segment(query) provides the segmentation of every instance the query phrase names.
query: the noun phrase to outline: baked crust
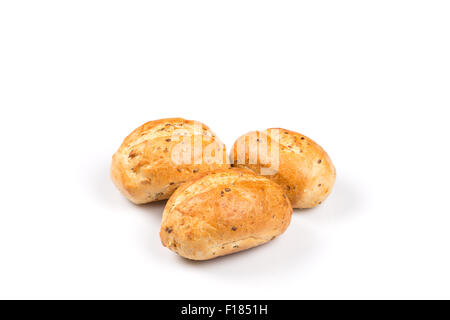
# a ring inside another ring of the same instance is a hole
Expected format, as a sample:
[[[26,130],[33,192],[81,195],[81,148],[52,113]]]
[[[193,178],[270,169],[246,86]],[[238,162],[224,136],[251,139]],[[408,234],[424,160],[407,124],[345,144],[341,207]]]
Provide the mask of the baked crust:
[[[114,183],[124,196],[136,204],[142,204],[169,198],[180,184],[205,172],[223,168],[230,168],[225,146],[207,126],[201,123],[181,118],[167,118],[148,122],[134,130],[131,134],[127,136],[118,150],[113,156],[111,167],[111,177]],[[180,159],[178,155],[185,155],[185,159]]]
[[[260,245],[273,239],[284,232],[290,223],[292,208],[288,199],[280,186],[266,178],[255,174],[249,169],[232,169],[215,171],[181,185],[170,198],[164,210],[160,233],[162,244],[183,257],[194,260],[206,260],[233,253]]]
[[[280,128],[273,128],[263,131],[250,132],[238,138],[231,149],[232,166],[252,169],[256,174],[261,174],[281,185],[289,198],[294,208],[311,208],[319,204],[327,198],[331,191],[336,178],[335,168],[328,154],[313,140],[297,132]]]

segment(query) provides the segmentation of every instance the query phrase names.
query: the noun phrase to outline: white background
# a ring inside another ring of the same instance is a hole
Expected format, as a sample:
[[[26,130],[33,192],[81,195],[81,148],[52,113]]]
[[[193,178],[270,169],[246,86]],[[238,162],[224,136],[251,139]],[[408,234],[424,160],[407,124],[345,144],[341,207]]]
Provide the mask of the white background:
[[[450,17],[449,1],[238,1],[2,1],[0,5],[0,164],[0,298],[250,298],[450,298],[450,220],[449,199]],[[294,212],[291,225],[284,235],[264,246],[207,262],[191,262],[177,256],[160,244],[159,227],[164,202],[136,207],[121,196],[109,179],[110,158],[129,132],[146,121],[175,116],[198,120],[208,124],[229,147],[238,136],[252,130],[278,126],[304,133],[326,148],[339,173],[332,195],[319,208]]]

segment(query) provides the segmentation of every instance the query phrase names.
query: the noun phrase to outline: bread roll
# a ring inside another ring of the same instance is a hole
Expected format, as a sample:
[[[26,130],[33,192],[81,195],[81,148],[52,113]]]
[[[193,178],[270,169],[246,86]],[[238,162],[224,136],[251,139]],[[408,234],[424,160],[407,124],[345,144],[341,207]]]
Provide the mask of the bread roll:
[[[327,198],[331,191],[335,181],[336,175],[335,167],[328,155],[317,143],[305,136],[296,132],[279,128],[272,128],[261,132],[257,131],[246,134],[237,139],[231,151],[232,166],[249,168],[258,174],[263,175],[281,185],[289,198],[294,208],[311,208],[319,204]]]
[[[183,257],[194,260],[206,260],[240,251],[260,245],[273,239],[284,232],[290,223],[292,208],[287,197],[280,186],[264,177],[255,175],[252,171],[245,169],[230,169],[216,171],[186,183],[179,187],[167,202],[163,215],[160,233],[162,244]]]
[[[148,122],[133,131],[123,142],[117,152],[113,155],[111,169],[111,178],[123,195],[136,204],[142,204],[168,198],[180,184],[205,172],[223,168],[230,168],[225,146],[207,126],[199,122],[177,118],[170,118]]]

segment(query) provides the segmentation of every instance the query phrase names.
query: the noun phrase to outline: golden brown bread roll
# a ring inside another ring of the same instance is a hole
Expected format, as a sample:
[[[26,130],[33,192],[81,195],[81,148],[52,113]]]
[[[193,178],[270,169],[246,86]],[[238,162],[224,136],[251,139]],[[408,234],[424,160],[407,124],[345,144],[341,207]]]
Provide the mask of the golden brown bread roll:
[[[292,208],[288,199],[280,186],[262,176],[258,176],[248,169],[236,169],[219,170],[181,185],[170,198],[166,205],[163,215],[160,233],[162,244],[183,257],[194,260],[206,260],[233,253],[263,244],[273,239],[284,232],[290,223]]]
[[[168,198],[180,184],[202,173],[221,168],[230,168],[225,146],[207,126],[199,122],[177,118],[170,118],[148,122],[136,129],[125,139],[117,152],[113,156],[111,167],[111,178],[123,195],[136,204],[141,204]]]
[[[311,208],[325,200],[330,193],[335,181],[336,175],[335,167],[328,155],[317,143],[305,136],[296,132],[279,128],[272,128],[261,132],[257,131],[248,133],[237,139],[231,151],[232,165],[238,167],[245,167],[265,176],[281,185],[289,198],[294,208]]]

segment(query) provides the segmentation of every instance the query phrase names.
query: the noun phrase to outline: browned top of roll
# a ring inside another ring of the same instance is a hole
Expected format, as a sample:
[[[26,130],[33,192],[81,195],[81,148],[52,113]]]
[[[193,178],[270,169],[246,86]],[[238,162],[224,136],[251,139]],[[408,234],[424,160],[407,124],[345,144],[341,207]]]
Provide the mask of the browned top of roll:
[[[285,231],[289,224],[292,212],[292,208],[288,199],[280,186],[264,177],[258,176],[248,169],[235,169],[219,170],[184,184],[178,188],[169,200],[164,211],[160,235],[163,244],[183,256],[192,259],[199,260],[208,259],[246,249],[268,241]]]
[[[118,189],[130,200],[136,203],[145,203],[168,198],[179,185],[201,173],[221,168],[228,168],[229,164],[226,154],[225,146],[205,124],[180,118],[169,118],[147,122],[139,127],[126,137],[118,151],[114,154],[111,167],[111,176]]]

